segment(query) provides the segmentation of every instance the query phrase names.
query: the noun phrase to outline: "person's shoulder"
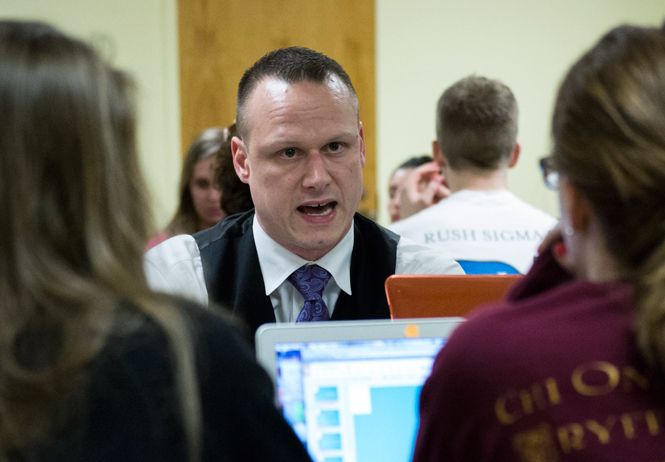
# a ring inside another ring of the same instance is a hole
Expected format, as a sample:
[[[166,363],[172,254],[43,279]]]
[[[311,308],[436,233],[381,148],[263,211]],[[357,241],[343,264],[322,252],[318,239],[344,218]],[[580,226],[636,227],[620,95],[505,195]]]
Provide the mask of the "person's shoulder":
[[[254,216],[254,209],[244,212],[228,216],[212,227],[194,234],[194,238],[201,250],[207,247],[213,243],[220,240],[237,238],[242,236],[251,230]]]
[[[225,307],[218,305],[208,307],[184,298],[175,298],[176,302],[190,325],[197,344],[210,352],[229,352],[241,353],[243,357],[254,359],[250,345],[243,335],[246,328],[239,319],[235,318]]]
[[[602,312],[607,304],[607,293],[612,291],[601,285],[575,280],[563,280],[549,287],[536,277],[532,271],[521,279],[505,299],[499,302],[477,308],[468,315],[468,319],[456,332],[454,345],[459,344],[461,349],[475,350],[478,355],[484,355],[495,360],[503,359],[507,360],[530,347],[535,348],[543,342],[548,343],[546,337],[556,336],[558,331],[563,331],[571,326],[577,326],[582,318],[592,317]],[[618,290],[619,297],[623,303],[624,291]],[[517,292],[525,296],[516,296]],[[530,292],[528,286],[534,288]]]
[[[151,249],[144,256],[144,272],[149,286],[155,291],[181,295],[200,302],[206,304],[208,300],[199,247],[192,235],[182,235],[173,237]]]
[[[589,350],[581,348],[601,332],[623,332],[624,338],[629,338],[633,319],[624,306],[629,306],[623,293],[619,290],[617,308],[608,307],[608,300],[601,287],[591,288],[583,282],[572,281],[519,301],[504,300],[498,303],[477,308],[468,315],[468,320],[458,327],[442,350],[434,375],[461,385],[475,383],[478,387],[514,384],[517,376],[522,383],[532,383],[568,360],[574,355],[585,355]],[[594,343],[607,352],[623,348],[618,336],[605,336]],[[493,377],[493,385],[488,382],[487,377]],[[562,356],[562,352],[571,353]]]
[[[446,376],[455,381],[478,384],[483,383],[482,377],[492,376],[504,377],[507,371],[512,370],[513,366],[519,368],[520,358],[527,352],[538,347],[528,338],[531,333],[526,327],[534,324],[529,314],[504,301],[477,308],[469,314],[467,320],[457,327],[443,349],[437,361],[437,376],[443,370]],[[448,374],[452,374],[456,376],[452,379]]]
[[[515,206],[520,207],[521,212],[527,215],[531,218],[538,221],[546,224],[550,224],[553,226],[558,220],[549,214],[542,210],[534,206],[520,198],[511,192],[506,189],[506,195]]]
[[[231,312],[217,305],[213,308],[188,299],[176,296],[168,296],[170,302],[174,304],[180,312],[187,320],[193,331],[197,336],[202,332],[205,334],[222,332],[233,333],[237,332],[239,329],[238,321],[232,316]]]
[[[118,309],[115,325],[104,352],[107,362],[124,365],[122,369],[126,375],[130,375],[139,383],[152,376],[155,368],[171,368],[173,355],[170,350],[178,347],[178,341],[191,342],[195,356],[200,378],[208,377],[212,374],[227,373],[235,368],[245,369],[244,364],[254,362],[251,346],[241,335],[241,328],[230,314],[219,308],[213,309],[181,297],[168,295],[160,295],[156,302],[163,310],[171,310],[168,315],[176,320],[186,334],[177,341],[167,335],[161,323],[131,303],[125,303]]]
[[[399,235],[407,234],[415,228],[417,228],[423,217],[428,217],[431,213],[430,209],[428,208],[408,217],[395,222],[390,225],[386,228],[392,231]]]
[[[457,275],[465,274],[461,266],[446,252],[435,247],[430,246],[418,243],[406,237],[402,236],[398,244],[397,251],[397,255],[396,274],[425,275],[429,274],[434,275],[442,275],[446,274]]]
[[[447,220],[449,212],[448,210],[455,207],[457,202],[453,196],[443,199],[437,203],[414,214],[408,217],[393,223],[387,228],[398,234],[408,236],[413,234],[414,232],[421,231],[423,226],[426,227],[435,223],[439,223],[443,220]]]
[[[145,255],[145,261],[149,263],[163,267],[168,267],[186,260],[191,260],[198,257],[199,253],[199,249],[197,244],[192,235],[183,234],[172,237],[157,245],[148,250]]]
[[[163,311],[169,309],[172,316],[179,317],[179,322],[185,327],[193,341],[196,342],[201,335],[225,339],[236,335],[238,328],[234,319],[228,311],[216,310],[181,296],[165,294],[159,294],[151,303]],[[160,327],[160,323],[147,312],[141,309],[131,302],[122,302],[117,311],[113,329],[111,333],[111,339],[115,338],[117,344],[131,346],[135,344],[142,348],[157,345],[158,350],[164,346],[160,344],[165,341],[164,329]],[[142,338],[137,343],[133,338]],[[146,337],[151,341],[145,341]],[[111,340],[110,345],[115,344]]]
[[[396,242],[400,240],[400,237],[392,230],[381,225],[373,220],[358,213],[354,214],[354,225],[359,233],[370,238],[374,235],[377,236],[381,236],[391,241]]]
[[[183,460],[184,441],[178,403],[182,374],[192,370],[196,388],[200,391],[204,430],[204,447],[218,448],[217,441],[225,438],[224,424],[239,417],[228,411],[230,401],[246,392],[249,396],[243,398],[259,400],[266,409],[272,402],[272,390],[270,380],[255,361],[250,347],[240,335],[231,319],[196,303],[170,296],[160,296],[151,302],[171,320],[173,334],[168,334],[162,323],[131,302],[124,302],[118,307],[113,329],[107,338],[106,345],[90,366],[90,416],[91,426],[86,443],[92,454],[97,455],[109,440],[121,444],[113,453],[123,460]],[[230,449],[231,442],[218,450],[217,457]],[[182,353],[190,346],[191,354]],[[106,454],[102,460],[111,460]],[[137,457],[141,452],[145,458]]]

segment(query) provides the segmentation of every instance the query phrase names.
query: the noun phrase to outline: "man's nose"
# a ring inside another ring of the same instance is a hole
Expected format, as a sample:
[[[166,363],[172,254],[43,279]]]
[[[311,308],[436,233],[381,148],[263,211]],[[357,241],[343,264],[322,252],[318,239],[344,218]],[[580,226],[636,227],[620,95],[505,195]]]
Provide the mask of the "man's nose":
[[[324,157],[318,152],[312,152],[307,156],[306,165],[306,170],[302,185],[308,188],[316,188],[318,189],[324,187],[330,183],[331,179]]]

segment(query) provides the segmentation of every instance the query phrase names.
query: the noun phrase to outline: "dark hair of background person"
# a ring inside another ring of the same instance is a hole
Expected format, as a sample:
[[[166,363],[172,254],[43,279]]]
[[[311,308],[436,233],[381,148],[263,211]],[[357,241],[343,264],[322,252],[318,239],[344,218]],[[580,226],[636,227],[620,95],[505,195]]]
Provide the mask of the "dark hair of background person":
[[[178,189],[179,193],[179,203],[174,216],[166,228],[167,233],[169,237],[181,234],[195,234],[198,230],[199,222],[192,196],[190,184],[197,163],[217,155],[226,139],[223,131],[219,126],[202,131],[193,141],[189,148],[182,167],[180,181]]]
[[[395,170],[396,171],[400,169],[411,168],[416,168],[429,162],[433,162],[433,158],[428,155],[421,155],[419,156],[415,156],[408,159],[398,166]]]
[[[641,351],[649,362],[665,372],[665,32],[661,29],[622,26],[612,30],[574,65],[561,86],[556,102],[552,128],[553,138],[553,166],[587,198],[600,223],[608,250],[618,263],[623,275],[635,287],[637,340]]]
[[[437,141],[451,168],[455,170],[470,170],[491,171],[506,167],[516,143],[518,118],[517,102],[510,88],[499,81],[476,76],[470,76],[459,81],[447,89],[440,98],[437,106],[436,125]]]
[[[332,76],[339,78],[350,91],[358,107],[356,93],[349,76],[337,62],[325,55],[310,49],[302,47],[289,47],[272,51],[263,56],[251,67],[245,72],[240,81],[238,91],[236,113],[236,121],[238,136],[243,139],[249,134],[245,119],[244,108],[255,86],[264,79],[270,77],[279,79],[289,84],[304,82],[319,84],[323,83]]]
[[[401,192],[408,177],[410,171],[427,163],[433,162],[433,158],[428,155],[422,155],[409,158],[394,169],[389,179],[388,209],[390,216],[391,222],[395,222],[407,217],[414,213],[409,213],[410,210],[405,212],[401,208]]]
[[[105,64],[90,47],[42,23],[0,21],[0,217],[0,433],[0,459],[5,460],[34,441],[48,440],[70,414],[77,414],[80,396],[87,378],[87,365],[101,353],[110,338],[116,339],[119,324],[123,333],[140,330],[145,323],[122,322],[127,307],[159,326],[170,346],[181,419],[192,459],[196,461],[201,438],[201,412],[193,360],[193,348],[186,319],[162,296],[150,292],[143,271],[144,246],[152,230],[146,220],[151,214],[135,148],[135,112],[132,104],[133,88],[126,75]]]
[[[233,163],[233,158],[231,146],[231,140],[236,134],[236,123],[225,129],[223,134],[224,139],[217,153],[215,165],[214,181],[219,187],[222,193],[221,198],[221,207],[227,215],[231,215],[247,211],[253,208],[254,206],[251,196],[249,185],[240,180],[235,170]]]

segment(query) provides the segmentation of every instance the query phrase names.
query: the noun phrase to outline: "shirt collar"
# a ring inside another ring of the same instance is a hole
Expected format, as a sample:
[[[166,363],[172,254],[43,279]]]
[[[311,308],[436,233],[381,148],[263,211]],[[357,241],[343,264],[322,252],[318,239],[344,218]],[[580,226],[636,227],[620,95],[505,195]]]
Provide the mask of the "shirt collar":
[[[289,251],[273,240],[261,227],[255,214],[253,221],[253,233],[257,252],[265,286],[266,295],[270,295],[297,269],[306,264],[316,264],[325,269],[330,273],[341,290],[351,295],[350,272],[351,255],[353,250],[354,240],[353,225],[343,238],[332,250],[315,262],[305,260]]]

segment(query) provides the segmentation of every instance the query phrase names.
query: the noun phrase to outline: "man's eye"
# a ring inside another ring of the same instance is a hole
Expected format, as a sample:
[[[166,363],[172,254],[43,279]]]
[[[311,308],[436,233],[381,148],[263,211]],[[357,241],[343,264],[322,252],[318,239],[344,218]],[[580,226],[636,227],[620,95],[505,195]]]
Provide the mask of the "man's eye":
[[[341,143],[337,142],[331,142],[333,143],[329,143],[329,149],[334,152],[340,150],[342,146]]]
[[[288,148],[283,151],[283,156],[289,158],[291,158],[295,156],[296,152],[297,151],[293,148]]]

